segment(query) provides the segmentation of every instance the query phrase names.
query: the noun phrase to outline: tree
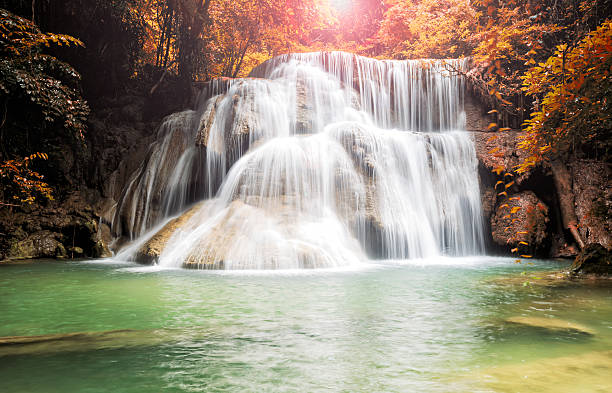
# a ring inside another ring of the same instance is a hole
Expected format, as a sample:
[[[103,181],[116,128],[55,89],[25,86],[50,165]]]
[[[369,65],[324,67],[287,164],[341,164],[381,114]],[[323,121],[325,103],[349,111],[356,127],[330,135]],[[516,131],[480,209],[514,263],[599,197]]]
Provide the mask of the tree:
[[[586,149],[592,154],[606,160],[610,158],[612,141],[609,134],[612,129],[612,82],[610,76],[612,68],[612,21],[607,21],[572,48],[565,44],[558,45],[551,57],[528,70],[522,78],[523,84],[522,89],[528,97],[534,97],[535,107],[530,117],[525,123],[525,134],[519,147],[529,153],[529,157],[517,169],[518,173],[526,172],[540,162],[547,159],[564,158],[573,150]]]
[[[596,30],[583,39],[577,46],[572,48],[565,44],[559,45],[552,56],[544,62],[532,67],[523,77],[523,89],[528,97],[534,97],[536,107],[530,118],[525,122],[525,132],[518,147],[528,152],[528,157],[515,169],[520,173],[528,171],[542,161],[549,162],[559,195],[563,224],[572,234],[582,249],[584,245],[577,230],[578,221],[574,209],[574,200],[571,188],[570,176],[563,162],[571,152],[586,150],[597,155],[605,161],[610,161],[612,140],[610,133],[612,126],[612,82],[610,76],[612,68],[612,21],[606,21]]]

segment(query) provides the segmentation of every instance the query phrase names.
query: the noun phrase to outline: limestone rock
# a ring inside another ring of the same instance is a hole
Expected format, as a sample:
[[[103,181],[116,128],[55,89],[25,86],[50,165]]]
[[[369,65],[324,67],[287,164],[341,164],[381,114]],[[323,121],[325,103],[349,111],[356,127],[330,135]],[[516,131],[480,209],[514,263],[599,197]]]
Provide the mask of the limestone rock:
[[[66,257],[66,251],[64,247],[57,239],[58,235],[49,231],[45,230],[34,233],[21,241],[17,241],[13,243],[9,250],[7,259],[22,259],[45,258]]]
[[[196,205],[178,217],[169,222],[137,251],[135,258],[137,262],[144,264],[155,264],[169,240],[176,230],[183,227],[196,212],[202,207],[202,203]]]
[[[74,246],[76,247],[70,247],[68,250],[71,254],[72,257],[79,257],[83,256],[84,252],[84,250],[80,247]]]
[[[198,132],[196,136],[196,146],[203,146],[210,150],[214,151],[220,154],[222,150],[221,146],[208,146],[209,138],[211,129],[216,115],[217,109],[220,103],[224,96],[219,96],[215,101],[215,103],[209,107],[208,112],[203,115],[200,121]]]
[[[95,244],[92,249],[92,257],[97,258],[107,258],[112,257],[112,253],[107,245],[104,241],[100,240],[95,243]]]

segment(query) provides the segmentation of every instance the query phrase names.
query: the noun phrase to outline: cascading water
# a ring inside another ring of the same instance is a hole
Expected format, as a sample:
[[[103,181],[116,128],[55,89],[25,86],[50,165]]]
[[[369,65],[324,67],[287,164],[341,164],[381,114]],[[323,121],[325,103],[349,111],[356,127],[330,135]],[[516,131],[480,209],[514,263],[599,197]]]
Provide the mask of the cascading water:
[[[151,148],[148,159],[136,173],[124,191],[116,217],[115,232],[138,237],[164,218],[184,210],[198,200],[207,200],[190,208],[162,237],[165,243],[157,262],[162,265],[203,268],[254,269],[329,267],[361,263],[369,257],[400,259],[429,257],[439,255],[471,255],[481,253],[483,241],[477,163],[473,144],[464,129],[463,78],[451,70],[466,70],[466,60],[426,61],[379,61],[340,52],[285,55],[271,60],[254,69],[250,78],[224,81],[222,89],[216,84],[211,98],[202,101],[197,111],[187,111],[169,117],[159,130],[158,141]]]

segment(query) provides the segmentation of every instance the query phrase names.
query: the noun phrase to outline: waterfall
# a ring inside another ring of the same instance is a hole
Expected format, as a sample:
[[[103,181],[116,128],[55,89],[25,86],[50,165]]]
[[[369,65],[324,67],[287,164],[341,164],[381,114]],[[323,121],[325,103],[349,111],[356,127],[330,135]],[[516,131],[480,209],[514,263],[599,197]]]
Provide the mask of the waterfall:
[[[114,223],[115,234],[136,238],[167,217],[188,210],[168,238],[157,262],[161,265],[228,269],[264,269],[332,267],[362,263],[369,258],[407,259],[443,255],[473,255],[483,252],[481,211],[475,150],[465,129],[464,79],[457,71],[466,71],[468,60],[430,60],[380,61],[341,52],[287,54],[270,60],[255,68],[249,78],[213,82],[202,96],[196,109],[169,116],[163,123],[145,161],[124,189]]]

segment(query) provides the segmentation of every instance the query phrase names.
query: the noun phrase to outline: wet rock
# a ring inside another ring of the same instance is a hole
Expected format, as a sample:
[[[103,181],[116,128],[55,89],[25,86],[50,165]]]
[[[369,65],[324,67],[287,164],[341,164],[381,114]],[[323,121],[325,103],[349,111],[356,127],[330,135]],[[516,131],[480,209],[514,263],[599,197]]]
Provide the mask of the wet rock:
[[[210,133],[212,126],[214,122],[218,106],[219,106],[224,96],[220,96],[215,100],[214,104],[209,107],[207,112],[202,116],[196,136],[196,142],[195,140],[197,146],[203,146],[210,150],[220,154],[222,153],[222,146],[216,145],[208,145]]]
[[[492,188],[482,187],[481,185],[481,202],[484,219],[485,217],[485,222],[489,221],[491,216],[495,210],[495,205],[497,197],[496,191]]]
[[[70,247],[68,250],[71,254],[72,257],[79,257],[84,255],[84,250],[80,247],[76,247]]]
[[[600,244],[596,243],[591,243],[586,246],[579,254],[576,258],[570,270],[575,275],[579,274],[586,275],[594,275],[603,276],[612,275],[612,253]]]
[[[196,205],[178,217],[170,221],[138,250],[134,259],[139,263],[146,264],[155,264],[158,260],[167,243],[175,231],[183,227],[202,206],[202,203]]]
[[[114,236],[122,236],[139,235],[142,229],[147,228],[158,221],[162,216],[164,197],[166,191],[172,181],[172,175],[182,155],[188,147],[194,143],[192,139],[193,135],[188,135],[183,131],[191,128],[193,117],[193,111],[184,111],[167,117],[158,130],[158,134],[163,137],[151,147],[148,155],[140,167],[132,176],[118,201],[118,208],[116,212],[114,221],[121,224],[116,226]]]
[[[495,213],[491,219],[491,228],[493,241],[498,245],[509,249],[518,248],[519,254],[540,254],[546,252],[548,248],[546,241],[548,240],[548,208],[532,191],[525,191],[520,193],[511,195],[507,202],[497,207]]]
[[[112,257],[112,253],[108,246],[104,241],[100,240],[95,243],[95,244],[92,249],[92,257],[95,258],[107,258]]]

